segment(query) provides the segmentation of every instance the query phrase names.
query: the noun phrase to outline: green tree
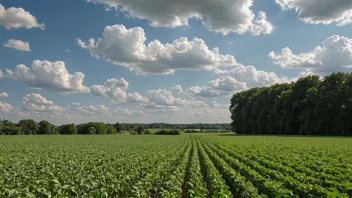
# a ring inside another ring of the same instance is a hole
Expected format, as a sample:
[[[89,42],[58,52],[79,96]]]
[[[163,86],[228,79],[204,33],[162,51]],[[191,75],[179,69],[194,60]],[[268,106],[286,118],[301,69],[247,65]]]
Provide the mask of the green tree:
[[[20,120],[19,125],[20,126],[22,130],[22,134],[27,135],[34,135],[38,133],[39,131],[39,124],[35,121],[32,119],[26,119],[28,120],[23,119],[25,120]]]
[[[78,130],[75,124],[64,124],[66,125],[61,125],[59,128],[59,133],[62,134],[69,134],[67,135],[77,134]]]
[[[116,134],[117,132],[115,127],[109,124],[107,126],[107,134]]]
[[[122,126],[118,121],[114,126],[117,132],[120,133],[122,129]]]
[[[39,123],[39,129],[38,134],[58,134],[58,132],[56,126],[53,125],[49,122],[45,120],[44,120],[40,122]]]
[[[134,131],[138,133],[138,134],[142,134],[144,132],[144,128],[142,126],[138,126],[140,127],[137,127]]]
[[[88,134],[96,134],[96,130],[95,127],[91,126],[89,127],[88,128]]]

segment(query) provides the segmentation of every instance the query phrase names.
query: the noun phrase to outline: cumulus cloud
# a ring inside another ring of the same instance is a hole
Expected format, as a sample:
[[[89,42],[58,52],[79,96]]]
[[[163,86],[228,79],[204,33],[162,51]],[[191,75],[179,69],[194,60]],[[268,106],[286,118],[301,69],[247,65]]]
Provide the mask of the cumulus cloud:
[[[105,85],[95,85],[91,86],[91,93],[97,96],[113,98],[114,102],[118,103],[122,102],[122,103],[126,102],[127,97],[125,89],[126,90],[127,89],[129,84],[126,80],[122,78],[119,79],[114,78],[108,79],[107,80],[104,84]]]
[[[169,91],[165,89],[160,89],[156,90],[149,90],[148,93],[149,97],[151,102],[155,102],[155,104],[160,105],[172,105],[174,103],[175,99],[170,91]]]
[[[183,90],[181,85],[176,85],[173,87],[171,87],[171,91],[178,93],[182,93],[185,91]]]
[[[176,107],[178,106],[166,105],[158,105],[154,103],[150,103],[152,104],[145,105],[144,108],[149,114],[156,113],[170,113],[179,111],[180,110]]]
[[[182,106],[194,108],[203,107],[208,107],[208,105],[202,101],[198,100],[197,100],[193,98],[190,100],[179,98],[175,98],[175,100],[174,104],[177,106]]]
[[[149,90],[148,93],[150,104],[146,106],[150,109],[154,108],[155,109],[162,109],[164,105],[165,109],[170,109],[170,108],[166,106],[173,106],[196,108],[202,107],[206,107],[209,106],[202,101],[192,98],[188,100],[188,99],[183,98],[176,98],[173,96],[171,91],[164,89],[159,89],[157,90]],[[171,108],[172,109],[174,110],[178,108]]]
[[[33,93],[31,94],[27,94],[27,95],[23,97],[22,101],[24,109],[28,111],[41,112],[51,113],[59,115],[64,113],[64,108],[54,104],[54,102],[46,99],[46,98],[40,95],[40,94]]]
[[[22,64],[16,66],[14,71],[6,69],[7,75],[10,78],[27,83],[31,88],[42,89],[51,91],[68,93],[75,92],[80,92],[84,93],[89,92],[89,88],[83,85],[84,74],[80,72],[76,72],[73,74],[69,74],[67,70],[63,61],[58,61],[54,62],[35,60],[32,64],[31,69]]]
[[[158,27],[173,27],[188,26],[189,19],[194,18],[201,20],[204,26],[210,31],[226,35],[232,32],[242,34],[246,32],[250,32],[255,35],[260,34],[269,34],[273,32],[273,27],[271,23],[267,21],[264,12],[259,12],[257,18],[251,9],[254,0],[225,0],[221,1],[205,0],[195,0],[191,1],[183,0],[174,1],[156,0],[151,1],[137,0],[86,0],[87,2],[100,3],[112,8],[114,8],[120,12],[126,13],[130,16],[149,20],[151,26]]]
[[[141,27],[135,27],[127,30],[124,25],[115,25],[113,26],[107,26],[103,33],[103,37],[97,40],[91,38],[87,44],[80,39],[77,39],[77,43],[80,47],[89,51],[91,55],[98,58],[102,57],[113,64],[122,66],[139,74],[171,74],[178,70],[213,70],[219,67],[228,66],[239,66],[233,55],[224,55],[220,53],[218,48],[210,49],[208,47],[202,39],[196,38],[192,40],[182,37],[170,43],[163,44],[157,40],[152,41],[146,44],[146,39],[144,31]]]
[[[3,45],[6,47],[12,48],[22,51],[31,51],[30,46],[28,42],[26,42],[19,40],[11,39],[7,41],[8,42]]]
[[[43,24],[38,23],[37,19],[33,15],[26,11],[22,8],[18,8],[12,7],[6,9],[1,3],[0,5],[0,25],[2,25],[7,29],[13,29],[24,28],[28,29],[33,28],[37,28],[44,29],[45,25],[42,23]]]
[[[309,72],[324,75],[336,71],[344,71],[350,69],[349,66],[352,65],[352,39],[345,37],[335,35],[328,38],[320,45],[310,52],[298,54],[294,54],[290,48],[283,48],[280,53],[270,52],[268,56],[275,62],[273,63],[279,65],[283,68],[300,68],[304,70],[303,72]]]
[[[6,92],[2,92],[1,94],[0,92],[0,97],[8,97],[9,96]]]
[[[3,76],[3,73],[1,69],[0,70],[0,78],[4,77]]]
[[[276,3],[280,5],[283,10],[287,10],[294,9],[298,14],[299,19],[307,23],[314,24],[328,24],[335,23],[339,26],[341,26],[352,23],[352,1],[348,0],[342,0],[326,1],[322,2],[321,0],[276,0]]]
[[[202,86],[204,87],[198,86],[193,86],[186,90],[186,91],[191,94],[197,97],[210,98],[223,96],[222,95],[220,92],[213,89],[209,86]],[[230,93],[225,93],[227,94],[223,94],[223,95],[227,95]]]
[[[0,112],[6,112],[6,113],[11,111],[13,108],[13,106],[7,103],[3,102],[0,101]]]
[[[209,82],[210,86],[214,89],[216,90],[228,92],[242,90],[247,89],[246,83],[237,81],[237,80],[229,76],[225,76],[225,77],[218,78]]]
[[[214,71],[215,74],[221,76],[229,76],[240,82],[241,82],[245,83],[248,88],[257,87],[267,86],[278,83],[283,83],[291,81],[292,80],[285,77],[281,77],[277,76],[274,72],[269,72],[258,70],[253,66],[238,66],[238,67],[223,69],[218,69]]]
[[[69,105],[69,108],[78,112],[81,113],[89,115],[102,114],[112,116],[138,116],[145,115],[145,113],[143,111],[139,110],[133,110],[121,108],[110,109],[104,105],[93,105],[83,106],[79,103],[73,103]]]
[[[231,105],[220,104],[213,100],[212,101],[212,107],[217,108],[227,108]]]
[[[237,80],[229,76],[225,76],[223,77],[217,78],[213,80],[209,81],[207,86],[200,87],[198,86],[194,86],[187,89],[187,92],[195,96],[199,97],[210,98],[224,96],[232,94],[239,91],[244,91],[242,90],[248,89],[246,83],[237,81]]]
[[[140,104],[143,103],[147,103],[149,102],[148,98],[143,97],[140,93],[136,92],[131,92],[133,93],[128,93],[127,98],[127,102],[130,103],[136,103]]]
[[[207,98],[211,98],[227,96],[237,92],[245,90],[250,88],[257,87],[269,86],[278,83],[284,83],[292,81],[297,78],[278,77],[274,72],[267,72],[258,70],[253,66],[245,66],[241,65],[241,66],[225,68],[223,69],[216,69],[214,72],[217,77],[215,79],[208,82],[208,85],[204,86],[193,86],[187,89],[186,92],[194,96],[198,97]]]

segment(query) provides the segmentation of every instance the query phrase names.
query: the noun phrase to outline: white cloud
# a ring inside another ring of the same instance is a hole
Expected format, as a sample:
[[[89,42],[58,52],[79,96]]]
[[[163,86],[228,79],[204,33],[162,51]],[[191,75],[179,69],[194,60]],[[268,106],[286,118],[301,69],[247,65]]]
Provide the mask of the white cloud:
[[[24,109],[28,111],[41,112],[52,113],[58,115],[60,115],[64,113],[64,108],[54,104],[53,101],[48,100],[44,97],[39,94],[31,93],[33,94],[27,94],[27,95],[23,97],[22,101]]]
[[[352,23],[352,0],[334,0],[326,1],[322,2],[321,0],[276,0],[276,3],[280,5],[283,10],[287,10],[294,9],[298,14],[299,19],[307,23],[316,24],[328,24],[335,23],[340,26]]]
[[[148,93],[149,97],[151,102],[155,102],[155,104],[160,105],[170,105],[174,104],[175,100],[175,99],[170,91],[163,89],[160,89],[156,90],[149,90]]]
[[[270,52],[268,56],[275,62],[273,63],[279,65],[283,68],[303,68],[305,72],[309,72],[324,75],[336,71],[344,71],[349,69],[348,66],[352,64],[352,39],[345,37],[335,35],[328,38],[323,42],[321,46],[317,46],[314,50],[306,53],[302,53],[297,55],[292,52],[288,47],[281,50],[281,53]]]
[[[95,85],[91,86],[91,93],[97,96],[113,98],[112,99],[115,101],[113,102],[122,103],[126,102],[127,96],[125,91],[128,87],[129,84],[125,79],[121,78],[119,79],[114,78],[108,79],[107,80],[104,84],[105,85]]]
[[[81,47],[88,50],[92,56],[99,58],[101,56],[106,60],[113,64],[125,67],[139,74],[171,74],[178,70],[213,70],[219,67],[228,66],[236,66],[240,65],[236,61],[233,55],[224,55],[220,53],[218,48],[210,49],[208,47],[202,39],[195,38],[191,41],[184,37],[182,37],[176,40],[171,44],[163,44],[157,40],[152,41],[147,44],[145,43],[146,39],[144,31],[142,28],[138,27],[127,29],[122,25],[115,25],[113,26],[107,26],[103,33],[103,37],[97,40],[97,41],[91,38],[88,43],[84,43],[82,40],[78,39],[77,44]]]
[[[147,103],[149,102],[148,98],[143,97],[140,93],[136,92],[131,92],[133,93],[128,93],[127,98],[127,102],[130,103],[136,103],[140,104],[143,103]]]
[[[70,53],[71,51],[69,49],[65,49],[65,53],[66,52]]]
[[[201,87],[197,86],[190,87],[187,91],[189,93],[193,95],[198,97],[209,98],[224,96],[226,96],[232,94],[236,92],[242,91],[248,88],[245,82],[240,82],[233,78],[229,76],[225,76],[223,77],[217,78],[208,82],[208,84],[210,85]]]
[[[3,45],[6,47],[12,48],[22,51],[31,51],[30,46],[28,42],[25,42],[20,40],[10,39],[11,40],[7,40],[9,41]]]
[[[185,91],[183,90],[181,85],[176,85],[173,87],[171,87],[171,91],[173,91],[177,93],[182,93]]]
[[[147,112],[151,114],[154,113],[167,113],[176,112],[180,110],[175,106],[169,105],[158,105],[154,103],[150,103],[152,104],[145,105],[144,108]]]
[[[137,116],[146,115],[143,111],[139,110],[133,110],[120,108],[112,109],[109,108],[104,105],[93,105],[83,106],[79,103],[71,103],[73,104],[69,105],[69,108],[81,113],[89,115],[94,115],[99,114],[111,116]]]
[[[3,73],[1,69],[0,70],[0,78],[4,77],[3,76]]]
[[[175,98],[175,100],[174,104],[177,106],[182,106],[194,108],[203,107],[208,107],[208,105],[202,101],[194,99],[194,98],[190,100],[179,98]]]
[[[266,13],[261,11],[260,11],[254,22],[254,23],[251,27],[250,31],[255,35],[266,34],[270,34],[274,31],[274,27],[272,25],[269,21],[267,21]]]
[[[204,87],[197,86],[193,86],[186,90],[186,91],[191,94],[197,97],[210,98],[223,96],[222,95],[219,91],[213,89],[209,86],[202,86]],[[223,95],[227,95],[230,93],[227,93]]]
[[[31,88],[42,89],[51,91],[68,93],[73,92],[80,92],[84,93],[89,92],[89,88],[83,85],[84,74],[80,72],[75,72],[73,75],[68,73],[68,72],[63,61],[52,62],[46,61],[34,60],[31,69],[22,64],[16,66],[16,69],[13,71],[6,68],[7,76],[10,78],[27,83]]]
[[[8,97],[9,96],[6,92],[2,92],[1,94],[0,92],[0,97]]]
[[[145,105],[145,108],[154,109],[162,109],[175,111],[179,109],[175,106],[177,106],[189,108],[194,108],[205,107],[209,106],[202,101],[191,98],[190,100],[182,98],[174,98],[171,91],[164,89],[159,89],[157,90],[149,90],[148,92],[149,100],[151,103],[147,105]]]
[[[0,25],[2,25],[7,29],[13,29],[24,28],[28,29],[33,28],[37,28],[44,29],[45,25],[42,23],[43,24],[38,23],[37,19],[33,15],[26,11],[22,8],[19,8],[11,7],[7,9],[1,4],[0,5]]]
[[[3,102],[0,101],[0,112],[10,112],[13,108],[13,106],[7,103]]]
[[[244,82],[248,88],[257,87],[267,86],[278,83],[283,83],[291,81],[291,80],[285,77],[279,77],[273,72],[267,72],[259,70],[258,70],[253,66],[238,66],[238,67],[223,69],[218,69],[214,71],[216,75],[223,76],[230,76],[240,82]]]
[[[226,35],[232,32],[242,34],[246,32],[250,32],[254,34],[268,34],[272,32],[273,28],[270,22],[266,21],[265,13],[261,12],[258,14],[260,19],[257,19],[251,8],[253,4],[253,0],[225,0],[221,1],[205,0],[195,0],[191,1],[183,0],[174,1],[156,0],[151,1],[139,0],[86,0],[87,2],[100,3],[115,9],[121,12],[126,13],[130,16],[149,20],[151,26],[158,27],[173,27],[188,26],[189,19],[194,18],[201,20],[204,26],[210,31]]]
[[[230,105],[220,104],[213,100],[212,101],[212,107],[217,108],[229,108]]]
[[[212,98],[226,96],[233,94],[237,92],[245,90],[250,88],[257,87],[269,86],[278,83],[282,83],[291,82],[297,78],[290,79],[286,77],[279,77],[273,72],[267,72],[258,70],[253,66],[242,66],[225,68],[223,69],[216,69],[214,72],[218,77],[208,82],[208,85],[204,86],[194,86],[187,89],[186,92],[192,95],[197,97],[208,98]]]
[[[247,89],[246,83],[237,81],[237,80],[229,76],[224,76],[226,77],[221,77],[216,79],[209,82],[209,84],[213,89],[221,91],[230,92],[235,91],[239,91]]]

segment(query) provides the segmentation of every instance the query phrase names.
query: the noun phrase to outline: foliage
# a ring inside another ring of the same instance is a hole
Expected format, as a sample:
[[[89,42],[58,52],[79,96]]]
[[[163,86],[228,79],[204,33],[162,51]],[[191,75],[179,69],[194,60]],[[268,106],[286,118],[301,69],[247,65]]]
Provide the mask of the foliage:
[[[44,121],[39,122],[39,132],[36,134],[58,134],[59,132],[56,126],[53,125],[47,121],[43,120]]]
[[[234,94],[232,98],[230,107],[233,131],[239,134],[273,134],[296,135],[352,135],[352,74],[348,74],[339,72],[341,73],[334,73],[321,79],[317,76],[310,76],[302,78],[294,83],[288,84],[277,84],[270,87],[256,88]]]
[[[161,130],[155,133],[153,134],[158,135],[181,135],[181,132],[177,130]]]
[[[59,128],[59,133],[62,134],[66,134],[70,135],[77,134],[78,130],[75,124],[68,124],[64,125],[61,125]]]
[[[19,122],[19,126],[20,126],[22,130],[21,134],[26,135],[36,135],[39,131],[39,124],[32,119],[29,119],[25,120],[20,120]]]
[[[144,132],[144,127],[140,126],[135,129],[134,130],[136,133],[140,135],[141,134]]]

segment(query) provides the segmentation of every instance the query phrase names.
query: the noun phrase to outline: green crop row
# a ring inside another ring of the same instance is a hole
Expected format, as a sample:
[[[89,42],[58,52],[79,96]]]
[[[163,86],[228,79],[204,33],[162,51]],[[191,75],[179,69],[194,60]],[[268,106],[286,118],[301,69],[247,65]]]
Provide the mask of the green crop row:
[[[210,135],[152,136],[108,135],[104,136],[33,136],[0,137],[0,197],[56,197],[111,197],[115,198],[126,197],[136,197],[140,198],[159,197],[182,198],[193,197],[202,198],[259,197],[352,197],[352,153],[352,139],[344,138],[304,138],[254,137]]]

